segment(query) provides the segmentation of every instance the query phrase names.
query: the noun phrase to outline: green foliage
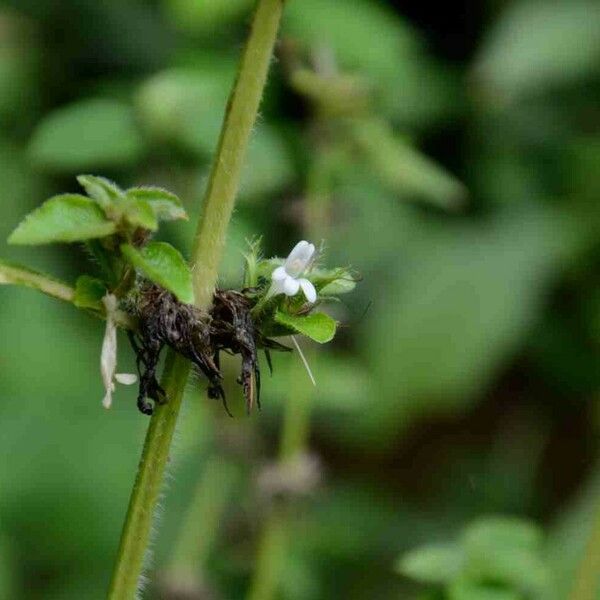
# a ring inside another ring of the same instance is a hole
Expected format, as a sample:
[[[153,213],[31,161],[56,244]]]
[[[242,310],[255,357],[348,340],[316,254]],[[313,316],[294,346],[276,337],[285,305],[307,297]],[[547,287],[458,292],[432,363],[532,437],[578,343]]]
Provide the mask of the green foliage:
[[[71,105],[61,108],[50,114],[40,123],[31,141],[30,154],[35,163],[51,171],[64,172],[71,172],[94,167],[104,167],[129,165],[135,163],[141,156],[143,148],[142,141],[136,129],[132,109],[126,105],[109,99],[94,98],[79,101]]]
[[[84,188],[88,196],[97,202],[109,217],[116,211],[116,207],[122,200],[122,190],[113,182],[103,177],[99,177],[90,175],[79,175],[77,178],[78,183]]]
[[[140,201],[150,206],[151,209],[157,219],[163,221],[167,221],[183,219],[187,220],[188,216],[181,202],[177,196],[168,191],[158,187],[140,187],[127,190],[126,195],[127,199],[134,201]]]
[[[451,582],[462,572],[464,561],[463,551],[459,544],[437,544],[419,548],[401,557],[396,566],[396,570],[403,575],[423,583],[434,584],[445,584]]]
[[[457,209],[465,201],[467,192],[463,184],[430,159],[420,153],[407,141],[396,136],[382,121],[355,121],[351,127],[351,131],[366,159],[380,175],[384,183],[401,196],[424,198],[445,208]]]
[[[210,35],[216,30],[228,25],[246,13],[251,6],[251,0],[206,0],[200,3],[190,0],[166,0],[166,5],[170,16],[183,30]]]
[[[538,597],[547,592],[550,579],[550,572],[542,557],[543,537],[541,530],[530,522],[515,518],[501,517],[491,517],[477,520],[466,527],[458,543],[446,545],[428,546],[412,551],[399,560],[397,570],[404,575],[427,584],[444,584],[448,600],[505,600]]]
[[[63,194],[50,199],[24,219],[9,237],[8,243],[22,245],[33,245],[57,242],[73,242],[108,236],[116,231],[116,225],[107,219],[102,210],[91,200],[84,196],[76,194]]]
[[[523,596],[513,591],[499,588],[492,585],[479,584],[468,580],[459,579],[452,584],[448,590],[448,600],[523,600]]]
[[[504,13],[489,33],[480,52],[474,71],[484,87],[484,93],[499,96],[498,100],[512,100],[532,94],[539,94],[547,89],[584,79],[588,75],[596,73],[600,52],[600,40],[597,34],[600,24],[600,6],[588,0],[562,0],[551,2],[540,0],[522,0],[513,4]],[[556,47],[556,38],[560,37],[560,53]]]
[[[121,250],[124,256],[131,264],[142,272],[146,277],[172,292],[181,302],[193,303],[194,299],[191,275],[188,265],[178,250],[166,242],[152,242],[142,248],[138,249],[128,244],[121,245]]]
[[[103,310],[102,299],[107,292],[106,284],[101,280],[87,275],[81,275],[76,282],[73,303],[76,307],[97,310]]]
[[[313,313],[307,316],[301,316],[293,315],[278,311],[274,317],[276,322],[319,343],[325,343],[331,341],[335,335],[336,327],[336,321],[324,313]]]

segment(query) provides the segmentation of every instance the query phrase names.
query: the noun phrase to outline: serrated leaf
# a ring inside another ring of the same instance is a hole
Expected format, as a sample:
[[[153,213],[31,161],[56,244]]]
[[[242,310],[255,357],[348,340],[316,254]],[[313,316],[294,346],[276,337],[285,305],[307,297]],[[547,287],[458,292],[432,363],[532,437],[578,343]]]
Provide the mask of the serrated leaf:
[[[142,199],[127,197],[124,206],[124,217],[127,222],[135,227],[140,227],[152,231],[156,231],[158,228],[158,223],[157,218],[150,204]]]
[[[25,218],[13,232],[8,239],[9,244],[32,245],[56,242],[71,242],[103,237],[113,234],[116,229],[115,224],[108,220],[100,207],[92,200],[84,196],[76,194],[64,194],[49,199]]]
[[[103,177],[90,175],[80,175],[76,178],[79,183],[85,190],[89,197],[96,201],[106,212],[122,201],[123,197],[123,192],[117,184]]]
[[[420,582],[436,584],[447,583],[459,575],[464,564],[464,557],[461,547],[457,544],[433,544],[416,549],[404,555],[397,563],[396,570],[404,575]]]
[[[325,313],[315,313],[305,316],[299,316],[291,315],[277,310],[274,317],[276,322],[319,343],[325,343],[331,341],[335,334],[337,325],[335,320]]]
[[[132,109],[128,106],[116,101],[98,98],[77,102],[54,111],[41,122],[34,134],[30,146],[30,153],[34,161],[45,168],[57,171],[70,171],[101,166],[121,166],[136,162],[142,151],[142,140],[136,127]]]
[[[187,214],[181,202],[177,196],[168,191],[158,187],[135,187],[127,190],[126,194],[128,198],[145,201],[150,205],[155,215],[158,220],[167,221],[181,219],[188,219]]]
[[[148,278],[176,295],[181,302],[193,303],[194,299],[191,274],[188,265],[178,250],[166,242],[152,242],[139,250],[128,244],[122,244],[121,249],[123,254],[131,264],[144,273]]]
[[[102,300],[107,291],[106,285],[102,280],[86,275],[82,275],[77,279],[75,287],[75,294],[73,300],[74,305],[80,308],[88,308],[101,311],[103,307]]]

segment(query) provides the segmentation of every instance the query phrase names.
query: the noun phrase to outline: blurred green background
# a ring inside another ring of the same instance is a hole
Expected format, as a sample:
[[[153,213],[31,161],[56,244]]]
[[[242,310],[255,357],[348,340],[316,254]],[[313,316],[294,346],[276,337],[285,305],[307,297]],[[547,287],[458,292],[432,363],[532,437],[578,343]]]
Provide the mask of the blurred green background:
[[[332,345],[306,349],[319,385],[313,389],[296,356],[276,356],[273,378],[263,369],[263,411],[246,416],[230,363],[229,401],[235,420],[206,397],[200,378],[189,384],[148,570],[147,598],[413,599],[500,600],[568,598],[600,505],[599,411],[600,279],[600,4],[585,0],[471,0],[444,8],[432,1],[290,0],[247,166],[222,271],[222,285],[239,285],[246,239],[262,234],[266,255],[285,255],[298,239],[326,240],[328,265],[353,265],[364,281],[331,312],[345,325]],[[77,191],[76,173],[104,174],[123,185],[159,184],[179,194],[191,216],[189,224],[171,226],[160,234],[187,252],[239,53],[247,30],[253,0],[16,0],[0,4],[0,255],[70,281],[93,268],[79,247],[9,248],[4,240],[23,215],[56,192]],[[0,599],[103,599],[148,420],[135,409],[135,391],[121,388],[111,411],[103,411],[99,358],[103,323],[30,290],[2,287],[0,301]],[[284,428],[294,456],[309,451],[303,468],[273,467]],[[121,370],[133,363],[124,336],[121,340]],[[416,552],[419,546],[446,543],[442,552]],[[510,549],[527,537],[525,555]]]

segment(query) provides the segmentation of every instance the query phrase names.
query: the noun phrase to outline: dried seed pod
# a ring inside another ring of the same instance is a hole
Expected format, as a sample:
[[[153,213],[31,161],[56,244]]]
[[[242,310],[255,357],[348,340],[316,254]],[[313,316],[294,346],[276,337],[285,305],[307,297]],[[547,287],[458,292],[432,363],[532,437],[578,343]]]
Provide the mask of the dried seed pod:
[[[277,342],[262,337],[256,330],[251,314],[252,302],[244,293],[234,290],[217,290],[214,295],[213,304],[209,312],[202,311],[193,305],[182,303],[172,294],[156,284],[144,281],[136,293],[135,301],[130,302],[130,311],[138,318],[139,328],[136,333],[130,332],[129,337],[137,358],[137,365],[140,377],[138,408],[145,414],[152,414],[153,407],[148,398],[157,403],[166,402],[166,396],[156,377],[156,371],[161,351],[165,345],[190,360],[209,380],[208,397],[221,400],[229,415],[222,383],[222,376],[220,368],[220,351],[241,355],[242,362],[241,374],[238,381],[242,387],[248,411],[256,404],[260,409],[260,373],[257,352],[257,347],[276,350],[290,350]]]

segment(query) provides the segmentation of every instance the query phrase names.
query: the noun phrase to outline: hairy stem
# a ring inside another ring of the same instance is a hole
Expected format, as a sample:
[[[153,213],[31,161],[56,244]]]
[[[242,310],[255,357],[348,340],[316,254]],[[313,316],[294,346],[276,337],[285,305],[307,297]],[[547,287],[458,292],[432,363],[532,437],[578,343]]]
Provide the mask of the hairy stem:
[[[249,38],[243,54],[237,78],[229,100],[217,151],[214,159],[192,254],[195,301],[200,308],[208,308],[211,304],[227,230],[239,185],[244,156],[252,128],[255,122],[276,38],[284,0],[259,0],[257,6]],[[150,536],[153,515],[160,492],[163,476],[190,366],[187,361],[170,353],[166,363],[162,383],[169,401],[155,410],[148,431],[122,534],[108,597],[112,600],[130,600],[135,597]]]
[[[73,302],[74,298],[75,290],[66,284],[22,267],[4,262],[0,260],[0,284],[19,285],[32,288],[42,292],[52,297],[68,302]]]
[[[0,261],[0,285],[18,285],[35,289],[51,297],[70,303],[75,303],[75,289],[64,283],[28,269],[20,266],[11,264],[4,261]],[[114,313],[113,317],[117,325],[124,329],[135,329],[136,324],[135,319],[123,311],[118,310]],[[101,319],[106,317],[103,311],[88,311]]]

